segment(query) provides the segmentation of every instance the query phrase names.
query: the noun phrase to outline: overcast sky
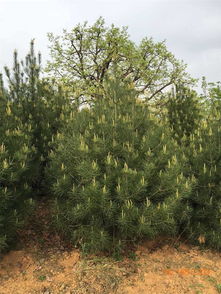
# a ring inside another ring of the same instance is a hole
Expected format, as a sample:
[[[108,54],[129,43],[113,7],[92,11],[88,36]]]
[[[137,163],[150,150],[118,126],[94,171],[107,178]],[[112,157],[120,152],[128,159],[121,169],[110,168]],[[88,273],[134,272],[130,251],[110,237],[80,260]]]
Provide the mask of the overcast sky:
[[[103,16],[108,24],[113,23],[118,26],[128,26],[128,31],[133,41],[138,42],[144,37],[153,37],[155,41],[159,41],[166,40],[167,47],[177,58],[181,59],[188,64],[188,71],[193,77],[198,78],[206,76],[208,81],[221,81],[221,0],[0,0],[0,71],[2,71],[3,66],[11,64],[13,51],[16,47],[21,58],[26,54],[29,48],[29,43],[31,39],[35,38],[36,49],[41,51],[45,62],[49,57],[47,33],[52,32],[56,34],[61,34],[63,28],[70,29],[80,22],[87,20],[91,25],[98,17]]]

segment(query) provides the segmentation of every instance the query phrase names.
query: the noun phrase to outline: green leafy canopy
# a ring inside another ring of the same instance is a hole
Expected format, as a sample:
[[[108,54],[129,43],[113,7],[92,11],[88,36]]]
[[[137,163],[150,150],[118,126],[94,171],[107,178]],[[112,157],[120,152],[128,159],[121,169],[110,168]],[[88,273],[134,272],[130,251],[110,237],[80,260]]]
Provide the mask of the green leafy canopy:
[[[167,89],[171,84],[182,83],[187,84],[193,81],[185,71],[186,67],[182,61],[177,60],[171,52],[169,52],[164,42],[154,42],[152,38],[144,38],[138,45],[130,40],[126,27],[120,28],[113,26],[107,27],[103,18],[99,18],[93,25],[89,26],[87,22],[77,25],[70,31],[64,30],[62,35],[55,37],[52,33],[48,34],[50,43],[51,59],[48,63],[46,71],[58,80],[63,82],[72,91],[72,95],[81,102],[89,102],[95,98],[102,96],[103,86],[105,77],[113,75],[113,72],[118,71],[118,75],[121,81],[125,80],[129,81],[133,84],[139,95],[148,100],[154,100],[159,97],[163,90]]]

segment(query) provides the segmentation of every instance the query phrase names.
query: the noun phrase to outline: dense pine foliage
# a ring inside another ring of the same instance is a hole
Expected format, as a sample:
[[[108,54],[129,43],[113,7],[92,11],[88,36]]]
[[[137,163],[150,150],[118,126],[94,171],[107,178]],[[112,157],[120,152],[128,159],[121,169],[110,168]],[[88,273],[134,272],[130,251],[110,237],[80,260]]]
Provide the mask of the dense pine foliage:
[[[22,222],[27,214],[31,212],[29,207],[25,207],[27,203],[33,205],[32,197],[35,200],[37,195],[45,194],[49,189],[44,177],[45,169],[48,163],[48,157],[52,147],[52,141],[58,130],[65,122],[66,118],[72,107],[67,101],[64,91],[52,82],[40,78],[40,55],[38,58],[38,63],[34,51],[34,45],[32,41],[30,51],[26,57],[25,62],[18,62],[17,52],[14,53],[14,65],[11,72],[7,67],[5,70],[7,81],[7,87],[5,87],[1,78],[0,95],[0,161],[0,189],[1,193],[0,202],[0,228],[1,248],[8,246],[11,241],[16,235],[16,229]]]
[[[103,20],[99,19],[90,29],[87,25],[75,27],[72,34],[65,33],[64,39],[73,38],[70,43],[61,44],[62,38],[57,39],[51,36],[53,44],[51,61],[48,70],[56,74],[54,78],[42,76],[41,55],[35,56],[33,41],[25,61],[18,61],[17,53],[14,54],[14,64],[12,69],[6,68],[4,77],[0,79],[0,251],[10,247],[16,239],[16,233],[34,208],[34,203],[43,195],[52,202],[53,225],[56,230],[85,251],[94,251],[105,250],[111,252],[118,252],[128,244],[136,243],[144,239],[152,239],[158,236],[181,236],[194,242],[221,250],[221,91],[219,83],[206,85],[204,79],[204,95],[199,95],[191,86],[192,79],[187,78],[185,67],[168,52],[164,44],[145,39],[140,47],[136,47],[128,38],[126,31],[115,28],[105,28]],[[68,60],[60,60],[63,52]],[[62,68],[62,78],[56,77]],[[102,38],[108,38],[108,47]],[[176,71],[171,72],[171,63]],[[173,87],[164,92],[168,85]],[[87,102],[84,106],[80,105],[82,101]],[[68,44],[73,47],[68,52]],[[151,68],[144,69],[148,63]],[[92,52],[88,46],[93,45]],[[69,52],[74,59],[70,60]],[[77,53],[80,62],[75,58]],[[79,48],[87,48],[79,52]]]
[[[190,139],[190,144],[186,151],[187,158],[189,166],[188,167],[188,173],[196,177],[196,184],[194,189],[188,202],[192,208],[192,214],[188,224],[187,229],[191,239],[194,240],[201,237],[205,243],[212,247],[220,249],[221,247],[221,168],[221,106],[220,101],[221,95],[218,100],[214,102],[210,109],[209,118],[205,118],[201,120],[201,124],[196,131],[191,134]]]
[[[181,153],[176,152],[177,146],[176,141],[171,139],[170,130],[161,122],[153,117],[149,111],[147,105],[137,99],[135,91],[114,81],[110,81],[106,87],[106,95],[96,102],[91,110],[83,110],[76,115],[68,130],[65,134],[59,136],[57,140],[57,149],[52,154],[52,163],[50,167],[50,174],[54,177],[53,190],[56,197],[56,218],[58,227],[70,237],[72,241],[89,250],[95,250],[108,249],[127,241],[134,241],[144,238],[153,238],[162,234],[175,234],[177,227],[173,216],[178,208],[181,197],[188,197],[191,191],[191,181],[182,175],[182,168],[183,162]]]
[[[35,150],[35,152],[31,154],[31,158],[29,172],[29,183],[37,194],[46,193],[41,189],[47,189],[44,175],[45,168],[48,163],[48,155],[51,149],[51,143],[53,136],[55,136],[60,127],[65,123],[65,119],[72,107],[68,103],[64,92],[60,86],[55,85],[52,81],[50,82],[46,79],[40,78],[41,66],[41,55],[36,56],[34,50],[34,44],[32,40],[30,50],[24,61],[18,62],[17,52],[14,53],[14,65],[11,72],[7,67],[5,70],[8,83],[8,89],[6,95],[8,100],[12,101],[17,115],[24,124],[29,124],[29,130],[26,130],[30,138],[30,144]]]
[[[21,120],[17,115],[13,103],[12,103],[6,99],[3,87],[1,87],[0,92],[0,251],[12,242],[16,235],[16,230],[21,224],[26,214],[30,211],[32,202],[30,191],[30,187],[27,182],[27,175],[30,159],[30,154],[36,150],[31,150],[30,142],[30,138],[26,130],[30,129],[30,125],[26,124],[22,124]],[[16,109],[20,107],[20,104],[16,105]]]

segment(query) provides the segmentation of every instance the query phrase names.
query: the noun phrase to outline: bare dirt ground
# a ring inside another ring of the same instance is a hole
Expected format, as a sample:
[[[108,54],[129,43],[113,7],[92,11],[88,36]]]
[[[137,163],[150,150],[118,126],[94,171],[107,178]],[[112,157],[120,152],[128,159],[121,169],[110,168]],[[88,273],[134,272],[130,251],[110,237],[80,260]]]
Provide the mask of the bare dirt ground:
[[[204,293],[208,294],[217,293],[221,293],[221,254],[209,251],[202,251],[196,248],[181,244],[176,248],[167,245],[152,251],[149,242],[138,247],[133,259],[125,258],[120,261],[116,261],[110,258],[94,256],[81,257],[77,249],[66,252],[58,252],[45,255],[33,248],[27,248],[22,250],[12,251],[4,256],[0,263],[0,294],[32,294],[37,293],[52,294],[69,294],[73,293],[77,294],[92,293],[102,294],[115,293],[119,294],[150,293],[168,293],[172,294],[183,293],[193,293],[197,294]]]
[[[182,243],[171,241],[162,242],[159,247],[159,241],[147,242],[137,246],[136,251],[119,261],[103,256],[81,256],[78,250],[64,245],[56,234],[52,234],[48,224],[48,219],[47,212],[41,205],[36,213],[41,223],[38,231],[35,223],[31,221],[31,226],[21,233],[22,247],[19,249],[11,251],[3,256],[0,260],[0,294],[110,294],[114,293],[119,294],[138,294],[145,293],[161,294],[165,293],[170,294],[185,293],[204,294],[221,293],[221,253],[205,250]]]

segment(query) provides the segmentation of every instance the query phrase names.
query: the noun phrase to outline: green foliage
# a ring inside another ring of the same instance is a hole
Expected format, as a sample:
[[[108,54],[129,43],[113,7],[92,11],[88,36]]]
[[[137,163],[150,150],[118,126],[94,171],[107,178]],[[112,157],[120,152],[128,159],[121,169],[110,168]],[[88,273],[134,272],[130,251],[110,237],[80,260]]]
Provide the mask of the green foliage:
[[[185,72],[185,66],[176,59],[167,49],[164,42],[154,43],[152,39],[144,38],[138,46],[130,40],[126,28],[106,27],[104,21],[101,17],[91,26],[78,24],[71,32],[64,31],[62,37],[50,35],[52,61],[48,63],[48,71],[53,78],[41,78],[41,56],[35,54],[33,40],[29,52],[24,61],[18,62],[17,52],[14,53],[14,65],[12,71],[5,67],[7,87],[3,85],[2,76],[0,76],[0,251],[10,246],[16,238],[16,231],[22,224],[34,205],[31,196],[39,193],[49,195],[48,188],[54,193],[54,221],[58,229],[85,252],[104,250],[112,251],[116,258],[120,258],[126,243],[164,235],[175,235],[183,232],[194,242],[200,242],[217,249],[221,249],[221,94],[220,83],[207,83],[203,80],[204,94],[199,97],[197,93],[189,88],[192,81]],[[176,92],[171,95],[163,91],[172,86],[176,86]],[[85,101],[88,108],[79,107]]]
[[[30,153],[31,151],[29,145],[29,136],[23,131],[31,126],[22,124],[20,118],[15,115],[13,104],[5,98],[3,85],[1,82],[0,95],[0,252],[11,244],[15,238],[17,229],[22,223],[27,212],[26,208],[29,208],[29,212],[32,205],[32,201],[30,198],[30,188],[26,180],[26,172],[28,168]]]
[[[195,132],[190,137],[190,144],[187,149],[186,153],[189,164],[188,173],[196,178],[196,184],[188,200],[188,204],[192,209],[192,213],[186,225],[186,229],[188,232],[190,238],[196,242],[197,238],[199,242],[208,245],[217,249],[221,249],[221,200],[220,196],[221,190],[221,126],[221,105],[219,100],[217,100],[210,109],[209,118],[201,120],[201,124]]]
[[[221,284],[220,283],[216,285],[216,290],[217,288],[218,293],[221,293]]]
[[[105,93],[103,97],[95,102],[93,108],[80,110],[75,118],[57,139],[57,150],[51,154],[52,163],[49,172],[52,178],[54,193],[56,197],[55,205],[56,221],[58,228],[70,238],[72,242],[79,245],[86,251],[107,250],[119,248],[129,241],[135,241],[145,238],[153,238],[159,235],[168,234],[175,234],[177,228],[174,215],[178,208],[182,197],[187,197],[191,191],[191,182],[182,175],[182,156],[176,151],[177,145],[175,141],[171,140],[170,133],[163,123],[153,117],[144,103],[138,100],[135,91],[124,85],[112,80],[105,85]]]
[[[25,131],[30,137],[30,144],[36,150],[31,155],[31,159],[30,166],[27,177],[29,178],[29,181],[36,193],[42,193],[43,186],[45,189],[44,176],[45,167],[48,163],[48,155],[51,149],[52,140],[58,131],[66,122],[67,117],[70,113],[71,107],[66,95],[62,88],[56,85],[51,81],[40,78],[41,68],[41,58],[40,53],[37,58],[34,51],[34,41],[31,42],[30,51],[24,61],[18,62],[17,52],[14,53],[14,64],[12,72],[6,67],[5,70],[8,81],[7,100],[12,101],[17,115],[24,125],[26,123],[31,127]]]
[[[118,28],[113,25],[106,27],[105,22],[103,18],[99,18],[93,25],[88,26],[87,22],[77,25],[69,32],[64,30],[62,36],[54,36],[51,32],[49,35],[51,54],[51,61],[48,62],[47,71],[49,73],[67,86],[76,99],[80,102],[90,102],[96,98],[102,97],[104,81],[105,77],[112,76],[117,69],[120,80],[130,80],[134,85],[138,93],[148,100],[155,100],[164,89],[173,84],[179,82],[188,83],[192,81],[188,76],[185,71],[186,66],[175,58],[173,54],[168,51],[164,42],[154,42],[152,38],[145,38],[137,45],[129,39],[127,28]]]
[[[173,131],[173,136],[180,145],[183,138],[188,144],[190,135],[199,127],[200,119],[202,118],[201,109],[200,99],[195,91],[192,90],[183,86],[177,86],[175,92],[173,91],[168,100],[167,107],[168,112],[167,114],[170,125]]]
[[[18,62],[17,52],[14,53],[14,64],[12,72],[6,66],[7,87],[4,87],[2,79],[0,81],[0,250],[8,246],[14,241],[18,227],[24,222],[26,216],[31,212],[32,204],[31,196],[35,198],[38,193],[47,193],[47,183],[45,183],[45,168],[49,162],[48,156],[53,146],[53,138],[57,133],[60,127],[64,125],[69,115],[73,115],[71,104],[67,99],[64,91],[50,81],[50,83],[45,79],[40,79],[40,55],[36,58],[34,51],[34,43],[31,42],[30,52],[26,57],[25,62]]]

